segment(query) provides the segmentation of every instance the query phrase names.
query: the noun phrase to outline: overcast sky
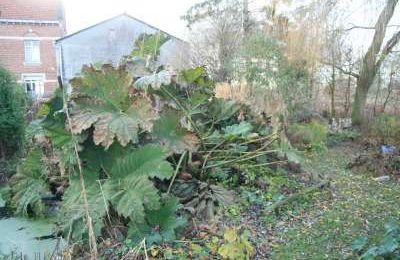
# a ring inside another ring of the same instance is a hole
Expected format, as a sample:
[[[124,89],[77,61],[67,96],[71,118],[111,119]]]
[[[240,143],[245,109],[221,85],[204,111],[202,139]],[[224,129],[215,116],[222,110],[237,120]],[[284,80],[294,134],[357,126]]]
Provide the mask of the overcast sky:
[[[186,32],[185,22],[179,18],[194,4],[202,0],[64,0],[64,2],[67,18],[67,25],[68,33],[71,33],[125,12],[178,37],[185,38]],[[381,9],[386,0],[341,0],[341,16],[338,20],[342,23],[344,19],[350,28],[352,24],[368,26],[374,24]],[[371,30],[352,30],[350,33],[350,40],[364,48],[369,45],[373,31]],[[250,0],[250,11],[256,12],[269,0]],[[398,6],[391,24],[400,24],[400,6]],[[306,2],[310,0],[292,0],[292,4]],[[397,28],[389,28],[387,36],[388,38]]]

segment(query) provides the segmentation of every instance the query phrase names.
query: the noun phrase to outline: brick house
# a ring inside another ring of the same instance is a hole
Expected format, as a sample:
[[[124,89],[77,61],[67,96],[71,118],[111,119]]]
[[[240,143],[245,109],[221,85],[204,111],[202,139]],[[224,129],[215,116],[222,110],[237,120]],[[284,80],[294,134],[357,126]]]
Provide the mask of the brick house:
[[[65,35],[66,31],[63,6],[61,0],[0,0],[0,66],[4,67],[15,74],[18,80],[24,87],[28,95],[37,98],[44,98],[50,96],[54,91],[58,84],[57,77],[58,73],[55,40]]]

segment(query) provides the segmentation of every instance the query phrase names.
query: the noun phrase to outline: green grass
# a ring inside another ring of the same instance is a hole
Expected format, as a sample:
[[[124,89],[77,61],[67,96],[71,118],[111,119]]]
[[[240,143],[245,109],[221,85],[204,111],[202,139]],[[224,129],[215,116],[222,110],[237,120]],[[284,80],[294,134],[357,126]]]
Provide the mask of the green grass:
[[[370,236],[370,243],[377,241],[384,232],[384,224],[392,219],[400,220],[400,184],[393,181],[384,184],[376,182],[369,174],[355,174],[345,169],[346,160],[336,152],[328,152],[323,159],[313,161],[314,169],[321,170],[320,175],[326,175],[332,182],[331,191],[318,193],[319,198],[313,201],[313,206],[305,211],[299,218],[285,219],[285,225],[275,230],[275,236],[278,242],[273,247],[272,259],[334,259],[357,258],[351,252],[351,243],[360,236]]]

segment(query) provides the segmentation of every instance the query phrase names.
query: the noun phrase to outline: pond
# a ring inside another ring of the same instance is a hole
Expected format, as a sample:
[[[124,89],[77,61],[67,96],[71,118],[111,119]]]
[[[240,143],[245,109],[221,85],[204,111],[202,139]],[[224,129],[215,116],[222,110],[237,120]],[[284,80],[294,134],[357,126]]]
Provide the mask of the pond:
[[[10,216],[5,213],[4,208],[0,208],[0,259],[2,259],[6,256],[15,256],[10,259],[28,259],[26,260],[35,259],[33,260],[49,259],[57,245],[57,239],[54,238],[38,239],[39,238],[48,236],[52,234],[55,225],[47,220],[20,218]]]

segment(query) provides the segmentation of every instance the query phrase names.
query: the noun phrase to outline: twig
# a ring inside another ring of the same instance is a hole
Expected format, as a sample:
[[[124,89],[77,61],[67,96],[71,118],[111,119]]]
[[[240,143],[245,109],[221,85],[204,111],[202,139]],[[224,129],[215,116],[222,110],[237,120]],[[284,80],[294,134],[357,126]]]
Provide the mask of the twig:
[[[262,141],[272,138],[278,134],[279,133],[274,133],[272,134],[271,134],[267,136],[256,139],[250,140],[241,144],[245,145],[248,144]]]
[[[376,28],[377,27],[369,26],[359,26],[355,25],[346,29],[343,30],[345,31],[349,31],[355,29],[360,29],[375,30]],[[400,27],[400,25],[392,24],[394,25],[387,25],[387,27]]]
[[[267,151],[263,153],[257,153],[251,156],[247,156],[239,157],[238,158],[227,161],[224,161],[213,165],[205,166],[204,169],[212,168],[215,167],[227,164],[238,162],[249,161],[247,160],[253,159],[260,156],[270,153],[276,152],[276,150],[270,150],[272,151]]]
[[[231,160],[235,159],[246,158],[246,156],[248,156],[258,154],[259,156],[268,154],[280,151],[278,150],[267,150],[269,151],[264,151],[252,152],[254,151],[244,153],[243,155],[240,155],[240,157],[238,157],[234,155],[227,154],[223,156],[220,155],[218,156],[213,157],[213,160],[218,160],[223,159],[227,160],[227,159]]]
[[[204,240],[192,240],[188,241],[182,240],[175,240],[172,242],[179,243],[204,243]]]
[[[361,76],[360,75],[354,72],[345,70],[345,69],[340,66],[333,64],[329,62],[321,61],[322,64],[332,66],[340,71],[344,74],[349,75],[357,79]]]
[[[273,139],[269,142],[263,145],[263,146],[256,150],[251,153],[241,157],[239,157],[235,159],[221,162],[213,165],[207,166],[206,166],[202,169],[206,169],[223,165],[236,162],[240,162],[249,160],[260,156],[266,154],[276,152],[276,150],[271,150],[260,153],[263,149],[267,147],[278,138],[274,137],[276,138]]]
[[[107,215],[109,221],[111,224],[111,220],[108,209],[107,201],[104,195],[103,189],[102,188],[101,181],[99,180],[97,180],[99,184],[101,193],[103,198],[104,203]]]
[[[181,165],[186,154],[186,151],[184,151],[184,152],[181,156],[176,167],[175,172],[169,185],[167,192],[167,194],[169,194],[176,177],[179,171],[179,169]]]
[[[146,243],[146,239],[144,238],[142,242],[143,244],[145,255],[145,259],[148,260],[149,259],[147,253]]]
[[[282,160],[284,161],[276,161],[272,162],[264,163],[253,165],[249,165],[246,167],[259,167],[271,165],[285,163],[288,161],[286,160]]]
[[[215,150],[225,143],[225,140],[224,140],[218,144],[211,149],[205,157],[202,167],[202,171],[203,171],[208,159]]]
[[[199,233],[198,228],[196,223],[195,218],[192,218],[192,221],[197,235]]]
[[[60,239],[62,238],[59,237],[58,236],[56,245],[53,251],[51,257],[50,255],[50,259],[55,259],[54,256],[55,258],[55,254],[57,254],[59,250]]]

